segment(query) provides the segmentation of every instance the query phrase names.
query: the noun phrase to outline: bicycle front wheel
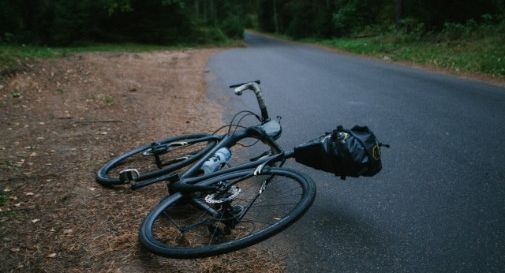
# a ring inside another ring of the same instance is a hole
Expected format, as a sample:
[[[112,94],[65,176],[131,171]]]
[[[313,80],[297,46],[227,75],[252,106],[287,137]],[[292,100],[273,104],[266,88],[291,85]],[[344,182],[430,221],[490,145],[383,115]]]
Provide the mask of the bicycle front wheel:
[[[208,134],[193,134],[173,137],[137,147],[122,154],[114,158],[102,166],[97,172],[96,179],[100,184],[108,186],[122,184],[119,178],[120,172],[126,169],[135,169],[139,175],[137,179],[139,181],[155,177],[178,170],[188,165],[196,160],[209,151],[218,141],[218,137]]]
[[[151,211],[145,219],[140,228],[139,237],[141,244],[150,251],[158,255],[175,258],[195,258],[216,255],[244,248],[266,239],[283,230],[300,218],[307,210],[314,200],[316,191],[314,182],[308,177],[290,169],[282,168],[266,167],[261,174],[254,175],[254,170],[246,170],[223,174],[199,183],[198,185],[207,185],[220,184],[223,189],[217,192],[206,194],[196,194],[192,196],[184,196],[180,193],[176,193],[165,198],[155,207]]]

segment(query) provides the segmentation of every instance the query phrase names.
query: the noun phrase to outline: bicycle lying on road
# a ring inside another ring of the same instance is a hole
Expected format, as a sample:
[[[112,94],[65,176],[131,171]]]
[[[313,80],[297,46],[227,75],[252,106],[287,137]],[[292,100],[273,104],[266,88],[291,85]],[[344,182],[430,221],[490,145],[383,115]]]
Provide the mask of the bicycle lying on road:
[[[279,119],[270,119],[260,88],[260,80],[230,86],[238,96],[248,90],[253,91],[256,96],[261,115],[246,110],[237,113],[229,124],[219,129],[228,129],[225,134],[194,134],[173,137],[137,147],[111,160],[98,170],[96,180],[104,186],[128,184],[132,189],[137,189],[156,183],[163,182],[167,184],[168,194],[148,214],[140,227],[139,240],[144,247],[158,255],[175,258],[194,258],[221,254],[250,246],[266,239],[283,230],[300,218],[313,203],[316,193],[315,183],[307,175],[282,166],[287,159],[293,158],[300,163],[341,176],[373,176],[381,170],[380,151],[381,144],[367,127],[356,126],[350,130],[339,127],[335,130],[286,152],[276,142],[282,131]],[[235,166],[230,166],[231,151],[246,148],[260,142],[267,150]],[[240,125],[241,121],[248,116],[254,116],[260,124],[247,127]],[[246,140],[255,140],[247,146],[241,142]]]

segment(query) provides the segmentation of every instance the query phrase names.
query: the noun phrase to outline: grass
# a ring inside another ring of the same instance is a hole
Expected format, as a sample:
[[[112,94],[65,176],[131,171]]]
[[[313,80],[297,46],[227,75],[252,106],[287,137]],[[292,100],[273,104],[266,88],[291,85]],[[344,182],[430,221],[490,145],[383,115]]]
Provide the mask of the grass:
[[[21,45],[0,43],[0,56],[11,56],[35,58],[60,57],[70,53],[89,52],[140,52],[166,50],[215,46],[220,47],[239,45],[242,41],[232,40],[227,41],[207,44],[187,44],[165,45],[142,44],[134,43],[103,44],[97,43],[84,44],[76,46],[60,47],[54,47],[30,45]]]
[[[475,72],[487,74],[499,78],[505,78],[505,42],[503,38],[498,36],[483,37],[474,39],[463,39],[435,42],[427,40],[415,41],[398,41],[395,36],[393,34],[362,38],[342,38],[314,41],[320,44],[333,47],[354,53],[374,56],[382,58],[388,58],[394,61],[409,61],[449,69],[458,72]]]
[[[417,35],[398,32],[388,32],[371,36],[359,38],[304,39],[300,42],[324,45],[352,53],[377,57],[394,61],[407,61],[446,69],[456,72],[466,72],[486,74],[499,79],[505,79],[505,37],[500,30],[482,27],[474,30],[467,30],[466,34],[456,39],[443,38],[448,33],[442,33],[427,35]],[[280,39],[293,40],[286,34],[268,34]]]
[[[23,45],[0,43],[0,79],[7,74],[13,73],[23,69],[23,65],[31,60],[39,58],[53,58],[62,57],[72,53],[97,52],[143,52],[167,50],[173,50],[191,48],[216,47],[231,47],[244,45],[241,40],[227,40],[222,42],[209,43],[205,44],[191,44],[161,45],[140,44],[132,43],[110,44],[101,44],[95,43],[64,47],[56,47],[29,45]]]
[[[19,91],[15,90],[10,92],[12,93],[11,94],[12,98],[17,98],[21,97],[21,93]]]

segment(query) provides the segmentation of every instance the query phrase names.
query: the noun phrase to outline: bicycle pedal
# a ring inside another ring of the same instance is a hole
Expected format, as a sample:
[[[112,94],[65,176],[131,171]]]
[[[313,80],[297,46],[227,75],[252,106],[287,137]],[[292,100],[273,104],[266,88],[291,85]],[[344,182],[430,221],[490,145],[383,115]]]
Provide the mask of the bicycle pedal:
[[[125,169],[121,171],[120,170],[119,177],[120,182],[125,183],[131,183],[136,181],[140,175],[138,170],[136,169]]]

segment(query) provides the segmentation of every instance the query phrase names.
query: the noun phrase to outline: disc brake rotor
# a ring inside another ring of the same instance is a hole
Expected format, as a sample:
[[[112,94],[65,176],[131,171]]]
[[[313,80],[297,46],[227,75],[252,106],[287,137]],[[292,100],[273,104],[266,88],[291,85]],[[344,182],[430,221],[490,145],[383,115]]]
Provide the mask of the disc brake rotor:
[[[240,188],[235,186],[231,186],[226,192],[222,193],[216,193],[208,194],[205,198],[205,202],[209,204],[219,204],[232,201],[234,199],[240,194],[241,190]]]

